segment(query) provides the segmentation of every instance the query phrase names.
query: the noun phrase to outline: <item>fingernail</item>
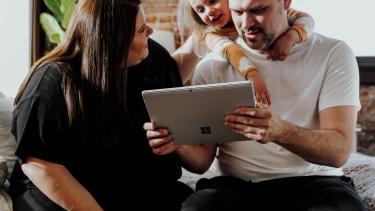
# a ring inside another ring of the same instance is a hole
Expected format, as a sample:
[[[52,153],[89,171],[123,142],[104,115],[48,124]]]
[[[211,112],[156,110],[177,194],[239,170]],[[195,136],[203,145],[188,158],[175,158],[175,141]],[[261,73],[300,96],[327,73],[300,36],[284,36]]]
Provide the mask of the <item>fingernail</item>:
[[[246,113],[248,114],[246,115],[254,116],[255,115],[255,111],[251,111]]]

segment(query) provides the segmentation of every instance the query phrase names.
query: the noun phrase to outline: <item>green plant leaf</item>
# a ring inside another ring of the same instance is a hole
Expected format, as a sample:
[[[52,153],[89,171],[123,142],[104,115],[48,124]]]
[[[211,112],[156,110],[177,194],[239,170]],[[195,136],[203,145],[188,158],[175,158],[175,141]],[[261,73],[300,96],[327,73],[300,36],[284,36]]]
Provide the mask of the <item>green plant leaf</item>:
[[[56,19],[51,15],[47,13],[42,13],[40,16],[40,22],[43,30],[47,36],[49,41],[53,43],[58,44],[64,39],[65,33],[61,28]]]
[[[59,22],[60,24],[63,19],[63,12],[61,10],[61,4],[60,0],[44,0],[44,2],[47,7],[53,14],[58,22]]]
[[[76,0],[61,0],[62,9],[63,13],[63,18],[61,24],[63,29],[66,29],[68,25],[72,14],[76,5]]]

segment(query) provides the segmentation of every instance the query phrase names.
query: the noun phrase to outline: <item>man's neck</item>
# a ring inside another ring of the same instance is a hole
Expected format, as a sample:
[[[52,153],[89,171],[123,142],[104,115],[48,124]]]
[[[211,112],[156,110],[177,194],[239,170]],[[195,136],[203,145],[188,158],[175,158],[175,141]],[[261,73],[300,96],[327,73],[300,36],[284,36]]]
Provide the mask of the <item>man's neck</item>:
[[[243,39],[243,38],[239,36],[236,41],[238,44],[246,50],[251,52],[255,54],[260,54],[258,55],[266,57],[264,56],[266,55],[262,52],[264,52],[263,50],[259,50],[250,48],[247,44]]]

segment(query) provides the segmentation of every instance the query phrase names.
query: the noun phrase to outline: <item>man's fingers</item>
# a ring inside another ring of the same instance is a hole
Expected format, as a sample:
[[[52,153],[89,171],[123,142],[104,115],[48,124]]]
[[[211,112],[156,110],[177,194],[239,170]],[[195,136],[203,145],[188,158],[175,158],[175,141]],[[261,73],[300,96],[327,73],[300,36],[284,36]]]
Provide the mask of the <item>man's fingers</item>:
[[[257,103],[258,102],[262,102],[261,95],[260,93],[256,93],[255,95]]]
[[[262,139],[262,136],[258,134],[248,133],[246,133],[240,130],[234,129],[231,130],[239,134],[243,135],[248,138],[253,140],[257,141]]]
[[[271,97],[268,91],[266,92],[266,96],[268,103],[268,105],[271,105]]]
[[[268,126],[268,122],[267,121],[262,119],[252,118],[247,116],[241,115],[227,115],[225,118],[225,122],[233,123],[237,123],[242,124],[246,126],[267,127]]]
[[[261,96],[262,94],[262,102],[263,104],[267,104],[268,106],[268,100],[265,92],[262,92]]]
[[[261,103],[257,103],[256,106],[257,108],[264,109],[268,109],[269,106],[266,104]]]
[[[257,107],[259,108],[240,107],[236,108],[234,111],[235,114],[242,115],[247,115],[256,118],[267,118],[271,116],[271,113],[269,108],[268,105],[260,103],[257,103]],[[259,107],[260,106],[262,107]]]
[[[252,125],[247,125],[236,123],[229,122],[225,122],[225,126],[232,129],[237,130],[239,130],[245,133],[260,134],[261,134],[265,133],[265,129],[260,128],[251,126]]]

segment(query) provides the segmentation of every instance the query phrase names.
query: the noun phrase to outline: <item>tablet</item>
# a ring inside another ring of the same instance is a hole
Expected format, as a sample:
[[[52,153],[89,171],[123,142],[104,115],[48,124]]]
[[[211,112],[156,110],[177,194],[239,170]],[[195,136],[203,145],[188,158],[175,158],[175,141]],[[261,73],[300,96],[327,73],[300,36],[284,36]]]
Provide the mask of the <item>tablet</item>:
[[[253,87],[251,81],[241,81],[239,82],[234,82],[182,87],[150,90],[143,91],[142,94],[151,121],[156,123],[157,127],[166,127],[173,136],[175,144],[194,144],[221,143],[235,141],[241,141],[248,140],[247,138],[234,132],[230,129],[224,126],[224,116],[233,112],[236,107],[241,106],[255,107],[255,97]]]

